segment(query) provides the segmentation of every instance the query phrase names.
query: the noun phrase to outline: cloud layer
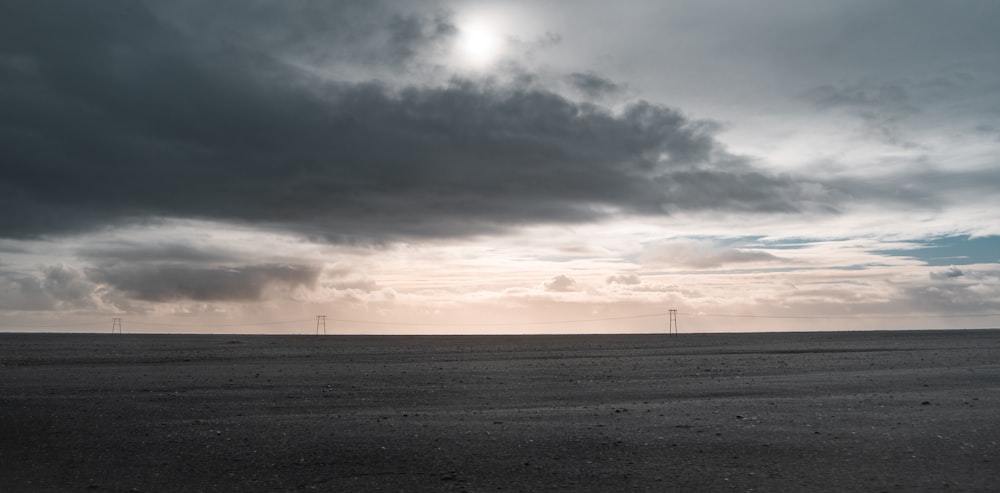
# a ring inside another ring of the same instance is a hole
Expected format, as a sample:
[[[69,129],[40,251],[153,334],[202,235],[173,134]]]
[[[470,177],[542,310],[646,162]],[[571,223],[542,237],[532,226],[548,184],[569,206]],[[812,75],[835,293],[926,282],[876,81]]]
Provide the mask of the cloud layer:
[[[688,118],[674,108],[638,101],[614,111],[537,87],[455,79],[442,86],[394,86],[373,82],[354,82],[301,69],[302,62],[337,64],[372,50],[372,65],[396,66],[412,62],[422,48],[454,33],[446,17],[388,15],[377,5],[369,8],[375,32],[342,54],[337,45],[361,30],[306,22],[310,9],[242,6],[223,25],[177,25],[136,1],[94,8],[72,3],[32,3],[6,7],[0,49],[4,82],[0,87],[4,152],[2,207],[21,213],[0,215],[0,236],[21,237],[74,232],[158,217],[195,218],[246,222],[302,232],[332,240],[459,236],[500,230],[513,225],[591,221],[617,213],[661,215],[680,210],[723,210],[761,212],[795,212],[812,200],[795,181],[754,168],[748,161],[729,155],[713,136],[713,124]],[[570,80],[588,94],[613,91],[616,85],[595,75],[575,73]],[[336,47],[321,60],[311,51],[316,35]],[[326,20],[358,15],[359,4],[347,3],[347,13],[324,11]],[[231,29],[235,40],[224,45],[201,38]],[[279,31],[266,30],[260,18],[269,12],[281,18]],[[299,38],[314,40],[305,47]]]

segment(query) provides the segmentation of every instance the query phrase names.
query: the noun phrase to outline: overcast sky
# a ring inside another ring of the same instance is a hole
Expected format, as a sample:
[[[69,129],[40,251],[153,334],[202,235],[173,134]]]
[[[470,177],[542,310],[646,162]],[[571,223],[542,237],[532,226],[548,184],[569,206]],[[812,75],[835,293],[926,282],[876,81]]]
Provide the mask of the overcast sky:
[[[0,330],[110,330],[111,317],[122,317],[127,332],[307,332],[315,329],[315,315],[326,314],[329,333],[665,331],[667,309],[678,309],[683,331],[987,327],[1000,325],[1000,3],[990,0],[846,0],[481,2],[272,0],[108,1],[37,0],[0,3]]]

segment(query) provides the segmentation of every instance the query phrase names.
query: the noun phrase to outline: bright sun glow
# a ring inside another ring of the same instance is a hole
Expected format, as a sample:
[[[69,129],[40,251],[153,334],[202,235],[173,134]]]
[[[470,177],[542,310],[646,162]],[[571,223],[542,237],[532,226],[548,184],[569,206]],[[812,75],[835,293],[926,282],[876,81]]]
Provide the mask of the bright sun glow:
[[[461,27],[458,43],[458,48],[465,61],[475,66],[481,67],[490,64],[499,54],[501,46],[501,39],[491,27],[483,24],[472,24]]]

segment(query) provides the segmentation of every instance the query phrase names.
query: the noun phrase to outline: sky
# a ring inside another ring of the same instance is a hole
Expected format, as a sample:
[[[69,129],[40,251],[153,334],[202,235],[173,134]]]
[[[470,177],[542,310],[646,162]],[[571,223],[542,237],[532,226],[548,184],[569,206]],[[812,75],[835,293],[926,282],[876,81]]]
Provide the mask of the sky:
[[[36,0],[0,3],[0,330],[105,332],[120,317],[125,332],[316,333],[318,315],[326,315],[326,333],[511,333],[664,332],[668,310],[677,310],[679,332],[783,331],[999,327],[1000,318],[1000,3],[992,0],[898,0],[608,1],[148,0]]]

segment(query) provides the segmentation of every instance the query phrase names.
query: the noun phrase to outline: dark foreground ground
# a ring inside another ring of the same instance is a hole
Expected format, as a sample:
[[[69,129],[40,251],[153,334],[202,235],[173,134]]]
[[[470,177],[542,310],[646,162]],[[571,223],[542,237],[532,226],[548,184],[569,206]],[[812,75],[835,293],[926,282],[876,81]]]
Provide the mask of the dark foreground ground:
[[[1000,483],[1000,331],[592,336],[464,337],[366,337],[0,334],[0,491],[602,491],[999,491]]]

